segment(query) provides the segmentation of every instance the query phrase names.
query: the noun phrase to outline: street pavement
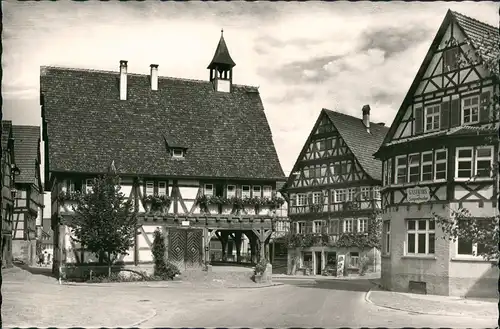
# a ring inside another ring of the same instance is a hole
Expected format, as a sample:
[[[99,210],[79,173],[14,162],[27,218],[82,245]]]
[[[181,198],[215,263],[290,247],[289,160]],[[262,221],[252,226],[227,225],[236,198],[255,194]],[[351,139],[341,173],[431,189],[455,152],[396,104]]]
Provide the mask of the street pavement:
[[[257,327],[437,327],[497,327],[497,316],[481,314],[474,317],[466,314],[430,315],[379,307],[366,299],[368,291],[374,287],[368,280],[290,279],[276,279],[272,281],[283,285],[261,288],[227,288],[191,285],[179,281],[153,285],[121,283],[123,284],[85,286],[81,285],[59,285],[56,280],[36,275],[11,279],[7,276],[2,287],[3,299],[3,319],[5,327],[132,327]],[[371,290],[370,297],[378,297]]]

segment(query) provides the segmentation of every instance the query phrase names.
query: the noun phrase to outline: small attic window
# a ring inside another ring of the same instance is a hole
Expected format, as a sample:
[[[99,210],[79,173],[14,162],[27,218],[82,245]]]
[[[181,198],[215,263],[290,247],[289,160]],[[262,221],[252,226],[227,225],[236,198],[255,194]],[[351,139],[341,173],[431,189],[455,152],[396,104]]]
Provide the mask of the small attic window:
[[[184,150],[179,148],[173,148],[171,152],[172,152],[172,157],[179,158],[185,157],[184,156]]]

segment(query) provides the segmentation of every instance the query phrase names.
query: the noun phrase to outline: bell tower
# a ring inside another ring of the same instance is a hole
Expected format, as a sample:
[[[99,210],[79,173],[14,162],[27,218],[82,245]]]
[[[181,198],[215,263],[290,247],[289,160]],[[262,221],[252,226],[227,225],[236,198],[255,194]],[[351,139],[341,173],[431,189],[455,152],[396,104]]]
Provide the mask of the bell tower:
[[[236,65],[232,59],[230,55],[223,36],[223,30],[221,30],[221,36],[213,58],[207,69],[211,70],[210,71],[210,80],[213,84],[215,91],[224,92],[231,92],[232,84],[232,68]]]

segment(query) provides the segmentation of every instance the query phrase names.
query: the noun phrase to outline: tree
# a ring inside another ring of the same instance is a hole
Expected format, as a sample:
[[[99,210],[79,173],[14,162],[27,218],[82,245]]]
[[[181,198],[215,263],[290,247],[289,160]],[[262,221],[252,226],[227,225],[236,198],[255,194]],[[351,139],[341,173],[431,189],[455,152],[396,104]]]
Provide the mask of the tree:
[[[76,206],[73,207],[75,213],[73,219],[69,225],[71,227],[73,235],[72,239],[81,244],[82,248],[93,253],[99,258],[100,262],[105,262],[108,266],[108,275],[111,276],[111,268],[117,259],[119,255],[128,254],[128,250],[134,245],[134,240],[136,233],[136,227],[137,221],[136,212],[131,201],[126,199],[124,194],[120,192],[119,177],[114,174],[108,174],[93,180],[92,190],[84,194],[80,194],[76,201]]]
[[[451,209],[451,217],[444,217],[434,213],[435,221],[441,228],[445,234],[444,238],[455,242],[459,239],[464,242],[478,245],[476,254],[488,260],[495,259],[499,259],[499,222],[500,216],[476,218],[471,215],[468,209],[463,207],[456,210]],[[471,50],[464,54],[458,56],[458,63],[460,67],[466,67],[472,65],[483,65],[490,73],[492,78],[496,79],[497,83],[500,81],[500,52],[498,48],[498,37],[488,33],[474,40],[466,39],[466,43],[471,46]],[[489,127],[492,132],[491,136],[485,138],[485,145],[494,145],[499,143],[498,136],[494,132],[499,129],[498,124],[498,119],[500,116],[499,91],[495,89],[492,96],[489,101],[496,119]],[[498,180],[498,163],[494,162],[491,169],[491,175],[496,183]],[[477,45],[482,45],[481,52],[478,48]],[[474,181],[476,177],[473,177],[469,180]]]

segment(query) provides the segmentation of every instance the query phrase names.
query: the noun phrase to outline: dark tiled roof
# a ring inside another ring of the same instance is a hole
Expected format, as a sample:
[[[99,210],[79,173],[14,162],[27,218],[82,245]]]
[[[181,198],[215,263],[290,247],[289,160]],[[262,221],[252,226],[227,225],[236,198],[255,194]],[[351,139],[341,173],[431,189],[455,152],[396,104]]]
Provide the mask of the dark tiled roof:
[[[468,38],[471,39],[472,45],[477,49],[484,60],[492,60],[498,58],[500,51],[500,33],[498,28],[464,15],[457,12],[451,11],[451,13],[460,27],[461,27]]]
[[[373,155],[379,148],[389,128],[375,123],[370,123],[370,133],[368,133],[363,123],[362,119],[338,112],[325,109],[323,109],[339,132],[341,136],[362,167],[368,175],[377,180],[381,180],[382,169],[382,165],[381,161],[375,159]]]
[[[210,69],[214,68],[220,65],[223,67],[227,67],[231,68],[235,66],[236,65],[232,59],[229,53],[227,46],[223,37],[223,35],[221,35],[221,37],[213,58],[211,62],[207,68]]]
[[[16,164],[21,171],[19,175],[16,178],[16,183],[37,184],[37,175],[36,175],[38,156],[38,150],[40,138],[40,126],[28,126],[12,125],[12,131],[14,140],[15,160]]]
[[[265,179],[285,178],[272,139],[271,132],[257,88],[233,84],[232,93],[214,92],[211,82],[163,77],[159,77],[158,91],[151,91],[149,75],[128,74],[128,100],[119,100],[119,73],[115,72],[51,67],[41,67],[41,91],[44,103],[43,110],[46,122],[49,170],[53,172],[69,172],[100,173],[106,170],[114,159],[118,173],[127,174],[194,177]],[[166,138],[171,138],[175,143],[187,148],[185,159],[179,160],[170,158],[166,149]]]
[[[2,120],[2,134],[1,139],[2,147],[2,151],[6,149],[8,145],[8,140],[11,133],[12,122],[7,120]]]

